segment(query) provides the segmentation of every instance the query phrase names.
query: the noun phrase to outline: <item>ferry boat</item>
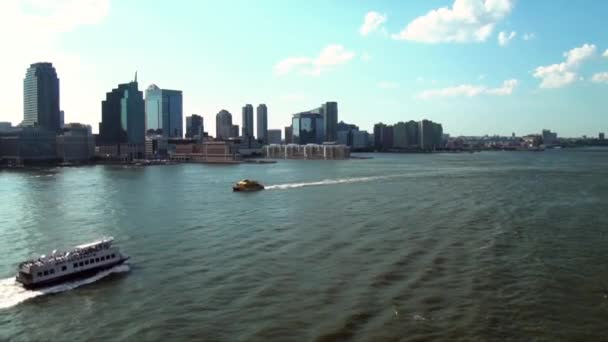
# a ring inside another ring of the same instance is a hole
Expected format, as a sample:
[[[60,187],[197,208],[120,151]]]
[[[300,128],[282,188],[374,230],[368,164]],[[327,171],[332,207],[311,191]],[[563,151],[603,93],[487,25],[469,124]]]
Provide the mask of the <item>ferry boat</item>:
[[[233,187],[233,191],[256,191],[263,190],[264,186],[256,181],[246,179],[236,183]]]
[[[125,262],[129,257],[122,254],[117,247],[112,246],[113,238],[112,237],[78,246],[67,252],[57,252],[55,249],[50,256],[42,255],[38,259],[25,261],[19,264],[16,281],[22,284],[25,289],[32,289],[59,284],[73,279],[86,278]]]

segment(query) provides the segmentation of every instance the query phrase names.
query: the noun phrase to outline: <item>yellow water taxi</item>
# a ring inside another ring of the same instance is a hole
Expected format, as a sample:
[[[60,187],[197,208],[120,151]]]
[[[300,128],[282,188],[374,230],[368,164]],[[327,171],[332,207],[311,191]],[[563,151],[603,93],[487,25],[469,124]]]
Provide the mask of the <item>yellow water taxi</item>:
[[[264,186],[256,181],[252,180],[245,179],[238,182],[233,185],[233,191],[259,191],[264,189]]]

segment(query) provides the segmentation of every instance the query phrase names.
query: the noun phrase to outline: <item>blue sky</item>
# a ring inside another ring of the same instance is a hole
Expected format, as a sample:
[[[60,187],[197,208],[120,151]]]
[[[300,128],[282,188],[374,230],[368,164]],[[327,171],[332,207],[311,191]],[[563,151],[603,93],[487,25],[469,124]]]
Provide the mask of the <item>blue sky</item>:
[[[608,56],[602,56],[608,48],[604,20],[608,5],[606,1],[518,0],[334,1],[327,0],[291,1],[268,0],[246,1],[213,1],[7,0],[0,4],[0,29],[5,47],[0,68],[6,77],[2,85],[3,108],[0,120],[18,123],[22,118],[22,81],[28,64],[44,60],[55,63],[61,82],[61,106],[66,111],[66,122],[82,122],[93,125],[95,132],[101,116],[101,101],[110,89],[131,79],[137,69],[142,90],[153,82],[162,88],[183,90],[184,94],[184,114],[198,113],[204,115],[206,131],[215,132],[215,113],[224,108],[231,112],[236,123],[240,124],[242,105],[266,103],[269,109],[269,128],[282,128],[290,123],[291,114],[316,107],[326,101],[339,101],[339,119],[369,130],[379,121],[387,123],[426,118],[443,123],[445,130],[453,135],[524,134],[551,128],[563,136],[597,135],[599,131],[608,131]]]

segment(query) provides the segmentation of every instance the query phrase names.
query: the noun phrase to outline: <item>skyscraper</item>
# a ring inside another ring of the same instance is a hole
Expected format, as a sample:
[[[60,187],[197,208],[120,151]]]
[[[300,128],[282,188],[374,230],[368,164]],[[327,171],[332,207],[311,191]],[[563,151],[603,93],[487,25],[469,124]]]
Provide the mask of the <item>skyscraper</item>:
[[[323,116],[319,114],[308,112],[294,114],[292,120],[292,142],[301,145],[312,144],[320,144],[323,142],[324,122]]]
[[[125,84],[119,84],[118,87],[107,93],[106,98],[102,103],[102,121],[100,124],[100,140],[105,144],[145,144],[145,104],[142,92],[138,90],[137,78],[133,81]]]
[[[324,123],[324,141],[333,142],[337,141],[337,136],[338,114],[338,106],[337,102],[327,102],[321,106],[321,115],[323,115]]]
[[[53,131],[60,131],[60,111],[59,80],[55,69],[51,63],[33,63],[27,70],[24,82],[24,115],[23,126],[35,126],[44,128]]]
[[[147,88],[145,100],[146,114],[146,130],[159,130],[164,137],[179,138],[183,137],[183,115],[182,106],[183,108],[182,92],[177,90],[160,89],[157,85],[153,84]]]
[[[267,111],[267,107],[264,103],[257,106],[257,139],[264,144],[268,143]]]
[[[204,122],[203,117],[200,116],[196,114],[194,114],[191,116],[186,117],[186,138],[193,138],[198,135],[202,138],[202,136],[204,132]]]
[[[232,125],[231,133],[230,137],[234,137],[235,138],[239,136],[239,125]]]
[[[374,144],[375,148],[379,151],[385,151],[389,149],[393,148],[393,126],[389,125],[386,125],[382,123],[374,124]]]
[[[441,124],[435,123],[429,120],[423,120],[419,122],[419,145],[421,149],[425,150],[429,150],[434,149],[441,146],[443,137],[443,129]]]
[[[293,131],[292,126],[287,126],[284,128],[285,144],[289,144],[293,143],[293,137],[292,139]]]
[[[254,136],[253,131],[254,123],[253,119],[254,115],[253,110],[253,106],[250,104],[246,104],[242,109],[242,136],[245,137],[252,137]]]
[[[230,138],[232,135],[232,114],[223,109],[217,113],[216,118],[216,139],[221,140]]]

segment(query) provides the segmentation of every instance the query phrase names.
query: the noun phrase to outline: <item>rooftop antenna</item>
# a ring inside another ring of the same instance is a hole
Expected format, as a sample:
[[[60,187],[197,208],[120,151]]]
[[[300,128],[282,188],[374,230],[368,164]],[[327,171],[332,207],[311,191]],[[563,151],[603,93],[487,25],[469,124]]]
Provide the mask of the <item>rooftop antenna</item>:
[[[137,83],[137,72],[136,70],[135,75],[134,82]]]

